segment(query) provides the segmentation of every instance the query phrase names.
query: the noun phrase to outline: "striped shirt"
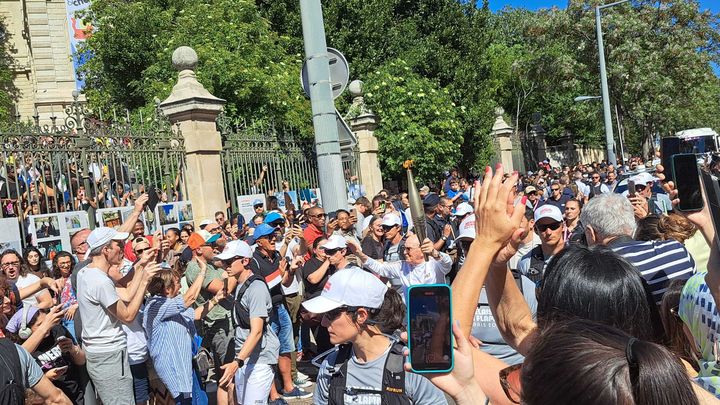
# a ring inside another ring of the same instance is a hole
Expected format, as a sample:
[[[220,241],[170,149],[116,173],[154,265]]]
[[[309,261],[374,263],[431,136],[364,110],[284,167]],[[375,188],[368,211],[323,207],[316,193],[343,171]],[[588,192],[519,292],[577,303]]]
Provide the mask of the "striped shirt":
[[[143,317],[143,324],[147,337],[148,347],[156,372],[173,396],[176,397],[182,393],[191,393],[193,385],[192,356],[192,340],[195,334],[194,317],[194,309],[185,307],[183,296],[179,295],[173,298],[158,296],[153,296],[148,300]]]
[[[647,283],[656,303],[660,304],[662,297],[671,281],[675,279],[687,280],[695,273],[695,261],[683,245],[674,240],[658,241],[637,241],[627,238],[622,238],[609,244],[610,248],[636,267]]]

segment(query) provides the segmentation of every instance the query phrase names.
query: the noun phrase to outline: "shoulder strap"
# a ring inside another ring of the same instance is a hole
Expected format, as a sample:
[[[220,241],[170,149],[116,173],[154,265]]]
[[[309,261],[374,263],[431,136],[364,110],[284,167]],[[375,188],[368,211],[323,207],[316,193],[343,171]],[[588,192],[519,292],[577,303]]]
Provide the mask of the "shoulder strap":
[[[24,380],[21,367],[20,360],[15,344],[9,338],[0,338],[0,361],[2,361],[3,367],[9,373],[9,377],[7,381],[0,381],[4,387],[5,386],[14,383],[24,387]]]
[[[541,246],[539,245],[532,249],[530,255],[530,265],[526,276],[531,280],[537,284],[541,280],[543,276],[545,264],[544,260],[544,256],[542,252]]]
[[[338,347],[337,353],[334,364],[332,366],[334,370],[331,375],[328,394],[328,405],[343,405],[347,378],[347,364],[352,352],[352,344],[346,343],[339,346]]]
[[[398,341],[392,344],[386,360],[383,375],[381,396],[383,404],[400,405],[410,405],[412,401],[406,396],[405,381],[404,358],[403,353],[404,345]]]

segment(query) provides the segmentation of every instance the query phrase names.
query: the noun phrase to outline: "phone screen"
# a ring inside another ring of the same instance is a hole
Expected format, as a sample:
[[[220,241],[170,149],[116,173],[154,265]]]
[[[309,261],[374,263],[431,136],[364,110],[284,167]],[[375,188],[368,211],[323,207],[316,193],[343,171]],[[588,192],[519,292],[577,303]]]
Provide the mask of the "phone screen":
[[[149,187],[148,188],[148,196],[147,207],[150,211],[154,211],[157,204],[158,204],[160,200],[156,187],[152,186],[151,186]]]
[[[706,198],[715,230],[716,234],[720,231],[720,181],[717,177],[720,173],[703,170],[701,173],[701,180],[706,194]],[[718,245],[720,248],[720,241],[717,241]]]
[[[672,156],[680,153],[680,139],[676,137],[665,137],[661,139],[661,150],[662,164],[664,168],[668,180],[674,180],[675,179],[673,171]]]
[[[429,373],[450,371],[453,367],[451,327],[452,323],[451,314],[451,301],[450,297],[451,291],[449,285],[421,285],[411,287],[408,292],[408,329],[410,356],[410,361],[413,371]]]
[[[636,191],[635,182],[631,180],[628,180],[627,184],[628,190],[628,196],[631,197],[635,197]]]
[[[678,208],[681,211],[696,211],[702,209],[704,205],[700,188],[700,176],[696,154],[678,154],[673,156],[672,161],[675,180],[675,185],[677,189],[679,201]]]

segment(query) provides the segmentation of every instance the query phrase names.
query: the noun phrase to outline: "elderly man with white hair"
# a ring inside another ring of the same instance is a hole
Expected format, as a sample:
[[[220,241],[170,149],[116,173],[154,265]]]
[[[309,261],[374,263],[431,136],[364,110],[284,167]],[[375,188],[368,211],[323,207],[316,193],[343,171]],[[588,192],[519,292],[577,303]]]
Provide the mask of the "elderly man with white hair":
[[[636,228],[636,222],[632,204],[629,199],[619,194],[610,193],[598,196],[590,200],[581,213],[581,221],[586,227],[586,237],[589,246],[596,245],[604,245],[610,248],[636,267],[647,283],[655,301],[659,304],[671,281],[677,279],[687,279],[695,273],[695,261],[683,245],[674,240],[656,241],[637,241],[633,239]]]

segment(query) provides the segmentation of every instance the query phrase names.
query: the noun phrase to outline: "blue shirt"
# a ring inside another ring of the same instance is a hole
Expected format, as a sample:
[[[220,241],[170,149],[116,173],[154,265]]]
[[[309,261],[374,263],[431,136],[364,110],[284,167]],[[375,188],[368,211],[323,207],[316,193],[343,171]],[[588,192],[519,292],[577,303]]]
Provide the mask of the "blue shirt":
[[[183,296],[179,295],[174,298],[159,296],[154,296],[149,299],[145,308],[143,323],[147,338],[148,349],[152,358],[155,370],[174,398],[183,393],[191,393],[193,385],[192,356],[192,339],[196,332],[194,324],[194,309],[185,307]]]

